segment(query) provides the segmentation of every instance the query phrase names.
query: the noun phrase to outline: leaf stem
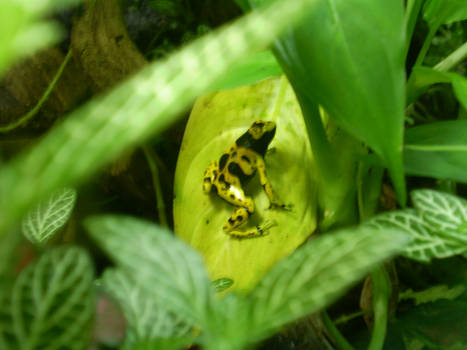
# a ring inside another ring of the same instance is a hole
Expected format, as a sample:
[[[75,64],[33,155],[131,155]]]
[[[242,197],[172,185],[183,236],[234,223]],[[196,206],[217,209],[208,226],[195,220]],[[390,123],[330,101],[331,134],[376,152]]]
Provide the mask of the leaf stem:
[[[72,52],[71,47],[68,52],[60,66],[55,74],[53,79],[42,96],[34,107],[16,121],[6,126],[0,127],[0,133],[8,132],[22,125],[35,116],[45,102],[48,98],[51,93],[54,89],[64,70],[67,64],[72,56]]]
[[[341,350],[356,350],[352,346],[343,336],[337,328],[325,310],[324,309],[321,313],[324,324],[330,333],[335,342],[336,342],[336,346]]]
[[[162,227],[168,227],[168,222],[166,214],[165,209],[166,208],[162,192],[159,173],[158,168],[156,163],[157,161],[157,156],[153,150],[149,146],[145,145],[142,148],[144,153],[152,175],[153,185],[156,197],[157,208],[158,214],[159,222]]]
[[[368,350],[381,350],[383,347],[387,329],[388,307],[388,301],[391,294],[391,283],[388,275],[383,265],[381,265],[371,273],[371,277],[373,284],[373,300],[374,322],[373,330],[370,343]]]
[[[448,56],[436,65],[435,64],[434,69],[439,71],[446,72],[450,70],[456,66],[467,57],[467,41],[454,51]]]
[[[428,34],[426,37],[422,47],[418,55],[415,63],[414,66],[418,66],[422,65],[424,59],[427,53],[433,39],[437,31],[438,27],[439,26],[431,26],[429,30]]]

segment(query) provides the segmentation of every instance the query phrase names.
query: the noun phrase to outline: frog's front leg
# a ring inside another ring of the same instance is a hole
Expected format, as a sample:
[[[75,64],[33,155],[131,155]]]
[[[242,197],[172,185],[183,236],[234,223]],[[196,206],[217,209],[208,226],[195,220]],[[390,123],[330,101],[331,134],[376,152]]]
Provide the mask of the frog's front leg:
[[[260,182],[263,187],[265,192],[269,199],[270,203],[270,207],[279,207],[283,209],[287,209],[288,208],[277,196],[274,190],[273,190],[271,182],[267,176],[266,171],[266,166],[263,158],[259,154],[256,159],[256,165],[260,180]]]
[[[218,162],[214,161],[209,164],[209,165],[205,171],[204,175],[203,176],[203,192],[208,193],[211,191],[212,186],[216,179],[219,173],[219,169]]]

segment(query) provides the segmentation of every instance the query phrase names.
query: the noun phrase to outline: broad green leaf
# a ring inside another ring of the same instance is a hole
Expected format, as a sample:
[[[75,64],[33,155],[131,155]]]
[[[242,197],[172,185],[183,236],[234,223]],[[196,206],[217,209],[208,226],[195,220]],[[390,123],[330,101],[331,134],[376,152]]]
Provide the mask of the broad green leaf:
[[[305,113],[304,117],[311,123],[316,122],[307,111],[312,110],[314,104],[319,104],[347,131],[368,145],[384,160],[393,181],[401,203],[405,203],[406,198],[402,162],[402,148],[405,98],[404,37],[403,1],[372,0],[332,0],[320,2],[306,21],[286,33],[276,44],[276,54],[294,89]],[[315,153],[321,151],[313,145]],[[309,135],[313,139],[317,135]]]
[[[50,197],[43,200],[35,207],[30,210],[22,220],[22,229],[23,233],[32,243],[39,244],[43,244],[65,224],[71,214],[76,198],[76,190],[71,188],[65,188],[57,191],[50,196]]]
[[[404,210],[390,211],[376,216],[367,221],[365,224],[371,227],[380,229],[391,228],[398,229],[407,232],[413,239],[411,243],[403,250],[402,255],[415,260],[428,262],[433,258],[444,258],[464,252],[467,249],[455,239],[449,239],[437,231],[433,231],[431,226],[422,219],[414,209],[406,209]]]
[[[211,279],[229,278],[235,281],[231,289],[242,290],[250,289],[272,265],[295,250],[316,229],[316,180],[308,172],[314,168],[311,150],[298,104],[291,88],[286,79],[282,77],[269,79],[253,85],[227,91],[223,91],[202,96],[196,101],[187,126],[178,160],[175,181],[174,219],[175,233],[203,255]],[[258,119],[275,121],[277,126],[275,136],[265,157],[266,169],[274,189],[284,203],[293,205],[292,210],[268,209],[269,201],[259,182],[257,174],[245,187],[245,193],[254,199],[256,211],[241,228],[257,225],[267,220],[273,221],[277,224],[268,230],[269,234],[262,237],[246,239],[233,238],[224,232],[222,227],[236,208],[213,193],[207,194],[202,191],[202,179],[204,171],[212,161],[216,160]]]
[[[152,223],[131,217],[109,215],[89,218],[85,223],[87,228],[91,235],[99,244],[132,278],[137,286],[159,304],[163,304],[167,309],[176,314],[189,324],[199,325],[205,323],[214,300],[214,293],[204,268],[202,258],[187,245],[175,237],[168,231]]]
[[[467,200],[447,193],[440,192],[433,190],[414,190],[411,194],[415,207],[425,222],[431,227],[432,231],[436,231],[442,237],[448,238],[456,242],[467,251]]]
[[[138,344],[154,341],[158,339],[164,339],[185,335],[190,331],[190,327],[182,323],[176,315],[166,310],[163,304],[159,303],[139,285],[132,279],[130,275],[119,269],[107,269],[102,277],[100,281],[107,292],[120,304],[127,322],[127,327],[124,347],[130,349],[134,348]]]
[[[281,32],[307,15],[320,0],[288,0],[276,2],[271,6],[252,12],[229,25],[206,35],[164,60],[153,63],[106,94],[98,97],[74,111],[61,123],[41,139],[35,147],[24,152],[0,169],[0,233],[13,224],[34,204],[58,188],[70,186],[82,181],[129,148],[162,131],[183,115],[182,113],[196,97],[212,88],[217,78],[241,58],[270,44]]]
[[[226,74],[222,75],[214,86],[213,91],[216,90],[230,89],[254,83],[267,78],[282,75],[282,69],[271,51],[268,50],[251,54],[233,65]]]
[[[423,125],[408,129],[406,133],[404,149],[404,167],[406,172],[411,175],[426,176],[442,179],[448,179],[461,182],[467,182],[467,120],[457,120],[432,123]]]
[[[265,276],[251,294],[252,299],[252,311],[255,325],[258,329],[270,331],[319,309],[334,301],[340,295],[353,283],[360,279],[380,262],[403,249],[409,241],[409,237],[401,231],[393,229],[375,229],[359,227],[355,229],[347,229],[328,234],[306,244],[289,257],[278,264]]]
[[[12,292],[10,309],[11,315],[11,336],[14,340],[14,345],[10,348],[23,350],[32,349],[64,350],[70,349],[82,350],[88,347],[91,337],[91,329],[94,310],[93,269],[90,259],[86,252],[79,248],[71,247],[62,247],[49,250],[37,261],[33,263],[23,270],[16,281]]]
[[[426,0],[423,10],[423,17],[428,23],[430,27],[437,27],[442,24],[446,24],[467,19],[467,3],[463,0]]]

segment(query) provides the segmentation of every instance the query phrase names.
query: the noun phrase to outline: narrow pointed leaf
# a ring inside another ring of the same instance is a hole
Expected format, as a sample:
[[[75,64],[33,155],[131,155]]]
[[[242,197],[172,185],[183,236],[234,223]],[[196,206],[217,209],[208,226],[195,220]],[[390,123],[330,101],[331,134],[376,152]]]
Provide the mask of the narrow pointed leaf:
[[[65,188],[55,192],[49,197],[41,201],[27,213],[22,222],[22,230],[24,235],[32,242],[36,244],[40,244],[44,243],[66,223],[72,211],[76,198],[76,190],[71,188]]]
[[[11,314],[13,334],[16,344],[12,349],[35,349],[62,350],[72,349],[81,350],[88,347],[91,337],[92,318],[94,311],[93,276],[93,268],[88,255],[81,248],[63,247],[47,251],[40,259],[23,270],[15,283],[12,294],[10,310]]]
[[[190,331],[190,327],[180,321],[178,316],[168,311],[162,303],[157,303],[156,299],[133,280],[130,275],[119,269],[107,269],[100,280],[105,290],[120,304],[127,322],[127,327],[124,347],[131,349],[138,344],[157,340],[171,338],[185,335]]]
[[[403,173],[401,148],[403,135],[405,92],[404,45],[404,18],[402,1],[332,0],[320,2],[307,20],[285,34],[276,44],[276,53],[302,104],[320,104],[347,131],[363,141],[381,156],[389,170],[401,203],[405,203],[406,196]],[[304,116],[312,122],[311,116]]]
[[[404,168],[409,175],[427,176],[442,179],[448,179],[461,182],[467,182],[467,120],[457,120],[455,121],[449,121],[439,122],[418,126],[407,130],[404,149]]]
[[[378,263],[402,250],[409,240],[407,234],[395,229],[374,229],[360,227],[356,229],[348,229],[326,235],[308,243],[286,259],[277,264],[263,279],[251,294],[253,300],[252,309],[255,326],[263,330],[275,329],[291,321],[304,316],[325,306],[334,300],[340,295],[353,283],[360,279]]]
[[[92,236],[125,271],[130,274],[139,288],[159,303],[163,304],[167,309],[183,318],[188,323],[198,325],[204,323],[209,316],[209,311],[214,301],[213,290],[204,268],[202,258],[187,245],[175,237],[168,231],[152,223],[134,218],[122,216],[102,216],[86,219],[86,225]]]

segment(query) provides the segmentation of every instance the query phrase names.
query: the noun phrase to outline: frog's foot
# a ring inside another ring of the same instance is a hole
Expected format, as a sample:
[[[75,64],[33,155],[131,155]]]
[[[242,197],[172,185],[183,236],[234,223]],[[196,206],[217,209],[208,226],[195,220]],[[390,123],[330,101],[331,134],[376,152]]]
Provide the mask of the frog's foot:
[[[243,230],[235,230],[228,232],[227,233],[233,237],[242,239],[244,238],[248,238],[259,237],[267,235],[270,228],[276,225],[275,221],[270,220],[266,220],[263,224],[259,225]]]

